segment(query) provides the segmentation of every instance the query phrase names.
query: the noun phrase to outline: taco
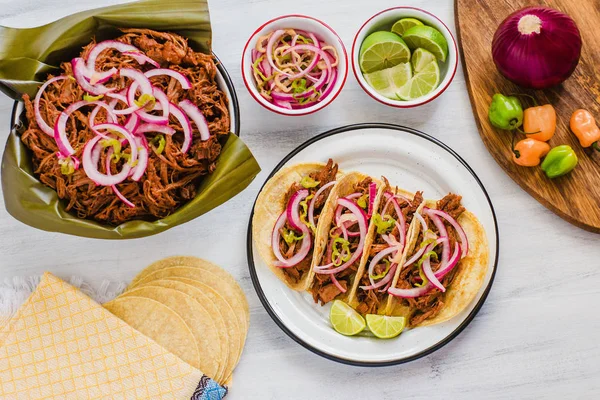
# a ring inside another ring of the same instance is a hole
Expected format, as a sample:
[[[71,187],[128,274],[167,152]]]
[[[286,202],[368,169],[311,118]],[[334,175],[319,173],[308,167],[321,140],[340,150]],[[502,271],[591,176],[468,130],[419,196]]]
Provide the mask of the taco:
[[[338,165],[330,159],[327,164],[319,163],[308,163],[295,165],[281,170],[268,181],[257,198],[252,225],[253,233],[259,253],[274,274],[294,290],[305,290],[309,281],[310,272],[314,250],[314,238],[325,206],[339,176]]]
[[[461,205],[461,196],[451,193],[438,201],[427,200],[418,209],[411,224],[411,240],[404,256],[405,260],[397,270],[391,287],[387,292],[392,295],[387,302],[391,314],[407,316],[407,326],[413,327],[437,324],[448,320],[457,315],[470,304],[483,284],[488,266],[489,251],[485,231],[476,217]]]
[[[398,265],[402,263],[404,251],[410,240],[409,230],[414,214],[423,201],[422,191],[413,194],[396,187],[391,187],[387,180],[383,178],[384,183],[378,212],[373,214],[371,222],[373,226],[372,236],[369,246],[363,255],[357,275],[347,302],[361,314],[387,314],[388,296],[387,290],[392,284]]]
[[[335,187],[324,209],[316,236],[314,264],[312,268],[309,289],[315,302],[323,305],[337,298],[344,299],[348,296],[361,262],[361,258],[364,249],[369,247],[373,228],[370,223],[371,216],[378,206],[382,185],[367,175],[356,172],[352,172],[342,178]]]

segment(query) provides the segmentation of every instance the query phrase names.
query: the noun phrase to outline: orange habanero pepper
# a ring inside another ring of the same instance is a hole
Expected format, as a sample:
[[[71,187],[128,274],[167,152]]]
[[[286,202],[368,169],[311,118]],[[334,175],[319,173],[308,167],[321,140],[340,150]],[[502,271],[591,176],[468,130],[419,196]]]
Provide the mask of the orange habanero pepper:
[[[531,107],[524,110],[523,129],[529,138],[541,141],[549,141],[553,136],[556,129],[556,112],[554,108],[551,104],[546,104],[546,105]]]
[[[513,152],[513,161],[517,164],[523,166],[531,167],[539,165],[542,157],[544,157],[550,150],[550,145],[545,142],[529,138],[519,141],[515,146]]]
[[[600,130],[597,125],[595,119],[588,110],[578,109],[572,115],[570,122],[570,128],[577,137],[582,147],[586,148],[594,145],[595,150],[599,150],[598,144],[594,144],[600,139]]]

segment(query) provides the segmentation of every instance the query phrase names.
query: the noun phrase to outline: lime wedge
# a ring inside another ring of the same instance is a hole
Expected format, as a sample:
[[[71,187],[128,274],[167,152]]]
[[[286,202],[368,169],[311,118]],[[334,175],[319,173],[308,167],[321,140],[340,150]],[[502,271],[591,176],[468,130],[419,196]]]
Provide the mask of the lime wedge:
[[[415,26],[409,29],[404,33],[402,38],[411,50],[414,50],[418,48],[423,48],[434,54],[438,60],[445,62],[448,52],[448,44],[442,33],[432,27],[423,25],[421,26]]]
[[[367,314],[366,319],[367,325],[373,334],[377,337],[383,339],[388,339],[396,337],[402,332],[406,325],[406,317],[396,317],[371,314]]]
[[[419,72],[423,70],[429,63],[436,61],[436,57],[430,52],[422,48],[417,48],[413,53],[411,57],[411,63],[414,71]]]
[[[403,18],[394,23],[394,24],[391,29],[391,31],[401,36],[409,29],[413,27],[413,26],[424,25],[421,21],[415,18]]]
[[[431,92],[439,85],[440,79],[440,70],[437,61],[433,61],[423,67],[421,71],[417,73],[404,85],[396,92],[397,97],[402,100],[413,100],[423,96]]]
[[[411,64],[407,62],[398,64],[397,66],[368,74],[364,74],[365,79],[370,86],[378,93],[385,97],[392,99],[397,99],[396,93],[411,79],[412,73]]]
[[[335,330],[341,334],[349,336],[359,334],[365,327],[365,321],[363,317],[351,307],[345,303],[339,300],[335,300],[331,306],[330,315],[330,321]]]
[[[369,73],[392,67],[410,60],[411,53],[407,45],[399,36],[394,33],[385,31],[379,31],[371,34],[362,42],[359,55],[359,62],[362,73]]]

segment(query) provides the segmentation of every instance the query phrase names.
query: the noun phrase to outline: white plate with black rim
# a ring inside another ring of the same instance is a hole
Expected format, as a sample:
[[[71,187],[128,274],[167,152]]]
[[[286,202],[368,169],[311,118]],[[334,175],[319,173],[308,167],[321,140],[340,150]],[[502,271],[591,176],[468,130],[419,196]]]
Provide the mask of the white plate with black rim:
[[[485,189],[475,173],[459,155],[438,140],[422,132],[401,126],[384,124],[360,124],[339,128],[322,134],[304,143],[289,154],[275,167],[269,178],[281,168],[303,162],[325,162],[331,157],[343,171],[359,171],[375,177],[386,176],[391,183],[410,191],[423,190],[425,198],[437,199],[450,192],[462,195],[464,206],[477,216],[485,229],[489,246],[489,264],[484,283],[471,304],[457,316],[441,324],[407,330],[394,339],[381,340],[367,334],[350,337],[340,335],[331,327],[328,316],[330,305],[321,306],[314,303],[310,294],[291,290],[271,272],[256,250],[253,241],[251,228],[253,213],[251,213],[247,239],[247,254],[250,273],[256,291],[265,309],[280,328],[299,344],[324,357],[343,363],[365,366],[378,366],[398,364],[419,358],[437,350],[457,336],[473,319],[483,304],[491,288],[498,262],[498,230],[494,209]]]

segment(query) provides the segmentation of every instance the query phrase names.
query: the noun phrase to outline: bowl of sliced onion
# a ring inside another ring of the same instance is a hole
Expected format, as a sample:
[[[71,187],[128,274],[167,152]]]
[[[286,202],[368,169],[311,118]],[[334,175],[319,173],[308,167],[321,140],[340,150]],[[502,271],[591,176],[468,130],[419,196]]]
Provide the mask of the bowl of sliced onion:
[[[300,15],[285,15],[266,22],[253,33],[245,45],[242,60],[242,76],[247,89],[255,100],[264,107],[279,114],[296,116],[310,114],[323,108],[332,102],[341,90],[346,80],[348,71],[348,60],[346,51],[342,41],[333,29],[323,22],[311,17]]]

